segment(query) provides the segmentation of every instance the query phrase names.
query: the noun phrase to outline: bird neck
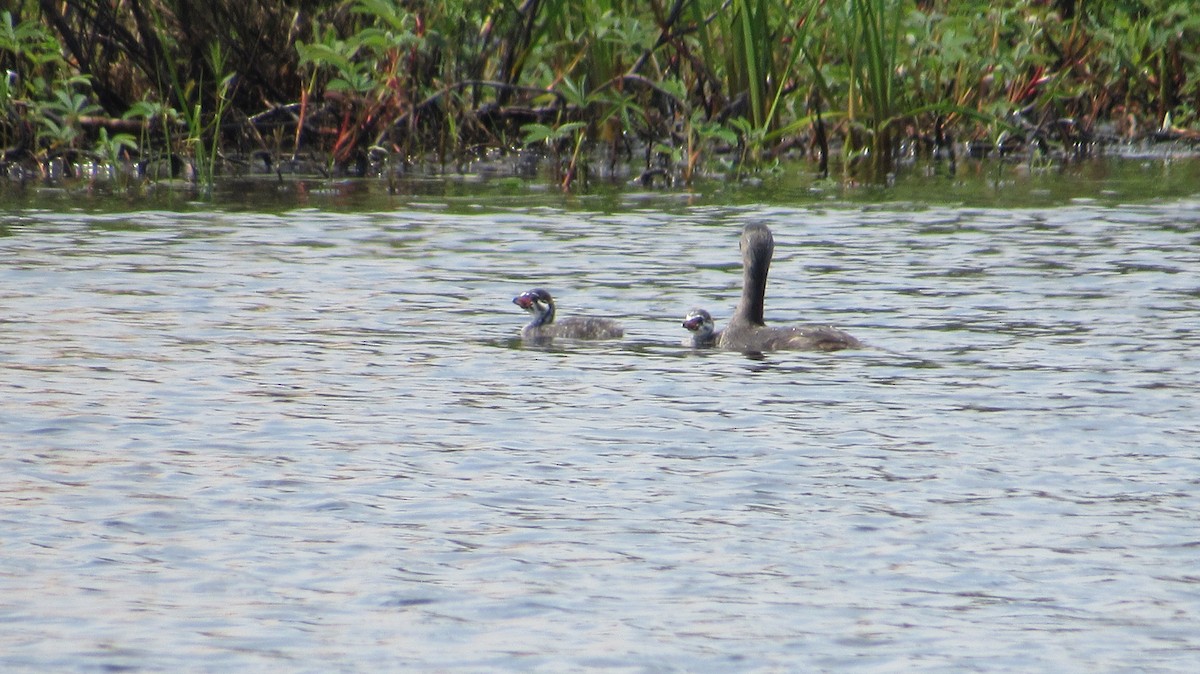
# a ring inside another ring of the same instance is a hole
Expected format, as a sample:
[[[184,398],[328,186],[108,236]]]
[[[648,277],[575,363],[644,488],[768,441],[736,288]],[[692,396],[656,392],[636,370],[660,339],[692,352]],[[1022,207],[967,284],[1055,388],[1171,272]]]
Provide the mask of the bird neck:
[[[740,322],[747,322],[754,325],[764,325],[764,298],[772,252],[769,247],[759,246],[749,247],[744,261],[743,280],[743,292],[735,313],[735,318]]]
[[[717,335],[712,329],[695,333],[693,337],[693,345],[696,347],[706,347],[714,345],[716,343]]]
[[[540,301],[535,301],[533,318],[529,325],[532,327],[539,327],[553,323],[555,318],[555,307],[553,302],[544,303]]]

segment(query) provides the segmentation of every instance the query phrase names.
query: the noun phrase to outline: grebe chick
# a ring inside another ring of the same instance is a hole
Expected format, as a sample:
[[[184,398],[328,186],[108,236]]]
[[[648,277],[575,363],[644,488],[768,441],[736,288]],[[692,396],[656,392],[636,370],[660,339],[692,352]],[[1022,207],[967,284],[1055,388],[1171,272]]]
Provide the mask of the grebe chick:
[[[549,292],[539,287],[525,292],[513,299],[513,303],[532,314],[533,318],[522,330],[522,337],[527,340],[544,340],[556,338],[590,340],[617,339],[623,337],[623,329],[620,324],[611,319],[591,317],[570,317],[556,322],[556,309],[554,301]]]
[[[689,345],[695,348],[705,348],[715,346],[720,334],[715,331],[715,326],[712,318],[708,311],[700,308],[694,308],[689,311],[682,322],[682,326],[693,333],[690,341],[685,341],[685,345]]]
[[[717,346],[725,349],[753,352],[788,350],[830,351],[862,347],[861,342],[844,331],[828,326],[817,325],[775,328],[767,327],[763,319],[766,284],[774,247],[773,236],[769,228],[761,223],[750,223],[744,229],[739,243],[743,259],[743,288],[741,298],[728,325],[717,337]]]

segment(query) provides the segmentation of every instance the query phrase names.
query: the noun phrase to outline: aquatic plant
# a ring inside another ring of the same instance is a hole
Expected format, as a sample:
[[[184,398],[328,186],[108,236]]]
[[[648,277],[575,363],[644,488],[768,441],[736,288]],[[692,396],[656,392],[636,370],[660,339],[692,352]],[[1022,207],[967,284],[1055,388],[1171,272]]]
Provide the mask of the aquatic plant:
[[[982,0],[655,0],[647,4],[628,0],[453,0],[431,3],[349,0],[339,3],[154,0],[126,3],[18,0],[0,15],[0,138],[8,149],[3,161],[37,161],[93,143],[112,144],[114,130],[135,134],[141,164],[166,157],[195,167],[197,179],[210,184],[226,156],[241,154],[326,157],[328,170],[366,174],[373,162],[436,162],[461,168],[477,158],[538,149],[555,164],[555,179],[572,189],[604,160],[612,177],[625,170],[689,183],[700,172],[752,172],[768,168],[782,156],[817,154],[821,167],[839,147],[843,175],[856,180],[885,181],[914,156],[956,156],[960,144],[976,154],[1032,150],[1048,157],[1084,153],[1107,123],[1124,138],[1192,137],[1200,108],[1200,18],[1184,0],[1098,0],[1089,3]]]
[[[143,170],[150,162],[169,161],[175,151],[173,140],[174,132],[182,123],[180,113],[169,104],[153,100],[143,100],[135,103],[121,116],[121,120],[138,121],[138,138],[135,143],[137,148],[144,148],[148,151],[140,157]]]
[[[780,4],[761,0],[733,0],[731,11],[723,14],[730,16],[726,31],[732,39],[732,48],[727,50],[726,74],[730,93],[747,97],[748,114],[733,118],[733,127],[739,130],[743,146],[742,163],[754,168],[760,164],[765,146],[782,134],[772,134],[779,126],[781,103],[794,69],[807,45],[807,30],[816,3],[812,1]]]
[[[91,103],[87,94],[83,90],[88,86],[88,78],[81,76],[74,76],[54,89],[50,98],[38,103],[38,122],[43,131],[39,134],[40,144],[48,153],[57,153],[67,149],[73,149],[80,132],[80,121],[85,116],[93,114],[100,110],[99,106]]]

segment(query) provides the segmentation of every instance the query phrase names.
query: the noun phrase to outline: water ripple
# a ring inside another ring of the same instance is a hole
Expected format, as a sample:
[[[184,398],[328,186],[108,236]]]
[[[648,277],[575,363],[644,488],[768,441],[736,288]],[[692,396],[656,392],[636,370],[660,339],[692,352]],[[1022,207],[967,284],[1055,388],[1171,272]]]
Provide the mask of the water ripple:
[[[1107,671],[1192,672],[1200,640],[1189,626],[1200,611],[1194,560],[1200,541],[1196,330],[1200,222],[1193,202],[1146,206],[1027,209],[695,207],[664,214],[638,204],[624,212],[518,208],[468,213],[421,207],[373,213],[27,213],[0,245],[0,344],[5,412],[0,428],[0,522],[6,531],[0,580],[0,660],[6,670],[359,669],[458,671]],[[857,353],[744,355],[682,348],[681,313],[703,304],[725,321],[738,295],[737,231],[749,220],[767,221],[778,238],[766,313],[770,322],[820,321],[845,327],[873,347]],[[624,342],[527,348],[515,337],[523,318],[510,297],[533,284],[552,288],[564,312],[620,316],[629,330]]]

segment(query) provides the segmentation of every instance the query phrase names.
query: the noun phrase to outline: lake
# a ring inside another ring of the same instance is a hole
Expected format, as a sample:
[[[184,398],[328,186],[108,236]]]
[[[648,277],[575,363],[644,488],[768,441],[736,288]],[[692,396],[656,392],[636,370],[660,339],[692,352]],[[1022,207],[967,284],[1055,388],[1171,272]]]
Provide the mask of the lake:
[[[466,181],[389,195],[353,184],[282,195],[270,184],[238,188],[241,201],[94,199],[58,193],[15,199],[0,217],[0,395],[0,665],[5,671],[870,672],[1194,672],[1200,664],[1200,275],[1200,192],[1193,181],[1155,199],[1139,192],[1175,168],[1135,183],[1127,175],[990,180],[964,198],[956,181],[901,185],[885,192],[740,190],[737,195],[623,191],[578,197]],[[695,305],[727,321],[741,289],[738,235],[747,222],[768,223],[777,240],[765,310],[768,323],[820,322],[842,327],[869,345],[858,352],[745,354],[685,348],[680,320]],[[535,285],[555,293],[559,314],[619,317],[627,331],[622,341],[524,346],[517,336],[527,317],[510,300]]]

